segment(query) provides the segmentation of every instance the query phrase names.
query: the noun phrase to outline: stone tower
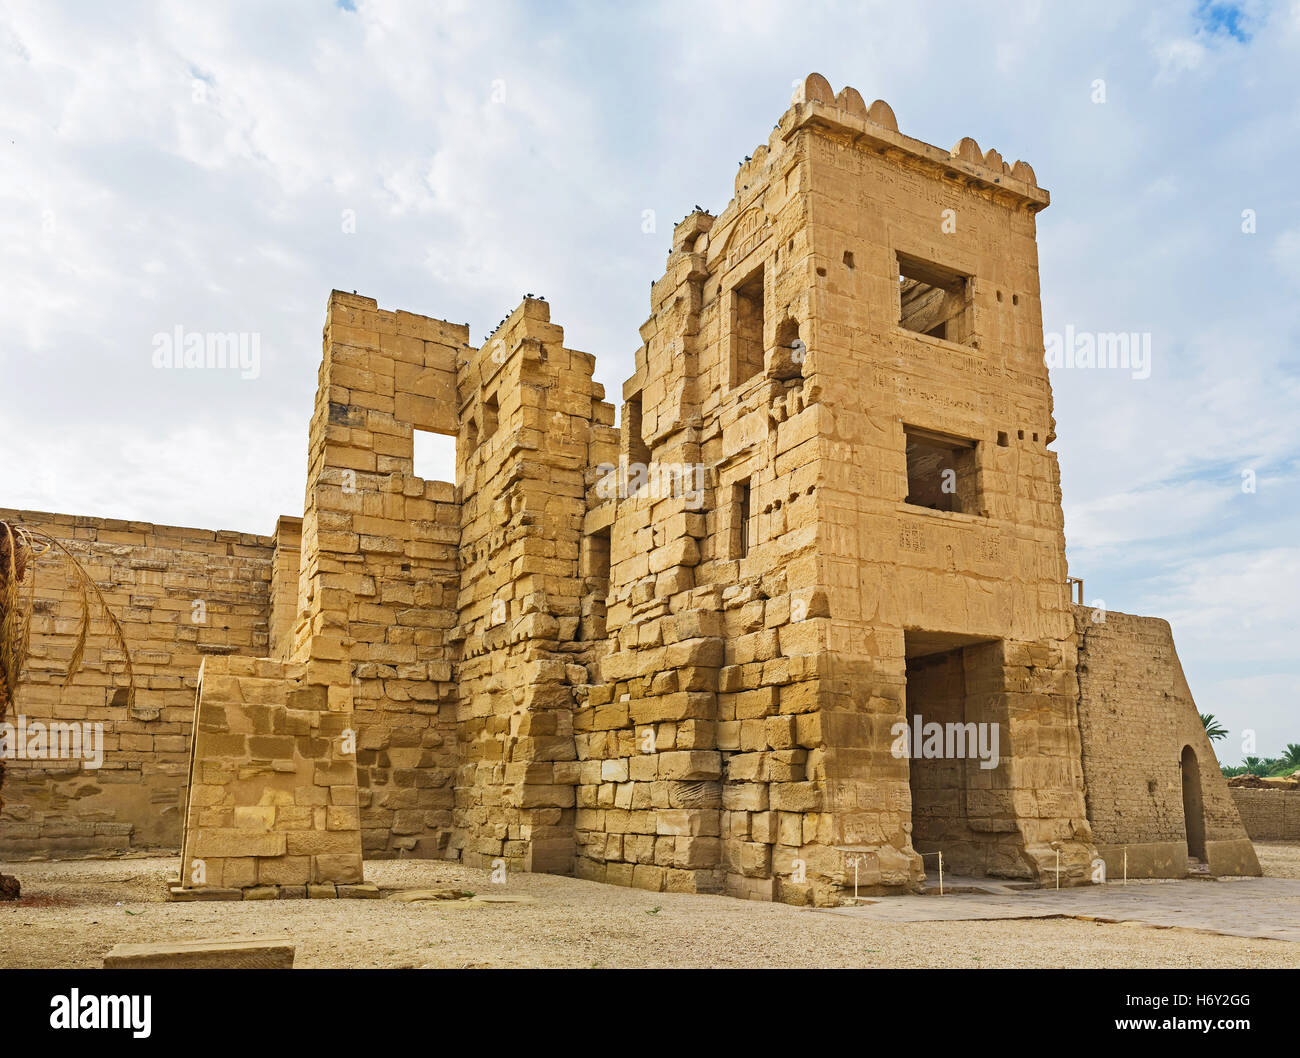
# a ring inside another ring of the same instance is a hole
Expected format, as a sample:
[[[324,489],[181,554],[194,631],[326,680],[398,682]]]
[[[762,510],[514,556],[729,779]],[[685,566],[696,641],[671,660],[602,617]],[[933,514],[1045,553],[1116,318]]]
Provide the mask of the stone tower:
[[[1073,640],[1049,380],[1043,361],[1034,215],[1049,202],[1026,163],[1009,164],[965,138],[949,153],[900,134],[890,107],[809,76],[768,140],[740,165],[733,200],[718,218],[698,211],[677,226],[665,275],[655,284],[635,374],[624,386],[622,461],[652,467],[639,494],[629,473],[612,522],[608,655],[590,705],[574,722],[583,768],[577,825],[580,873],[610,880],[798,900],[819,899],[855,874],[862,885],[915,885],[926,853],[944,852],[948,871],[1038,878],[1060,866],[1064,881],[1081,878],[1093,853],[1083,800]],[[918,718],[998,739],[996,760],[899,754],[898,731]],[[703,498],[670,484],[693,467],[707,483]]]

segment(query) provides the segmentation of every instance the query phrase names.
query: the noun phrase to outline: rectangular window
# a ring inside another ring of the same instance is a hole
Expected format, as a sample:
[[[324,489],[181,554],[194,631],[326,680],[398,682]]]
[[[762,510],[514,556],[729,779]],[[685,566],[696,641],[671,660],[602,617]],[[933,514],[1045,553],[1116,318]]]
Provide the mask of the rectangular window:
[[[453,435],[443,435],[417,429],[413,431],[413,471],[414,475],[427,481],[438,481],[454,483],[456,479],[457,436]]]
[[[904,329],[961,344],[969,344],[972,338],[969,276],[900,254],[898,258],[899,280],[899,325]]]
[[[651,452],[642,435],[642,394],[638,393],[628,399],[625,410],[624,434],[622,441],[629,468],[639,468],[648,469],[651,458]]]
[[[760,266],[733,289],[731,295],[731,367],[730,382],[733,389],[762,371],[764,359],[764,267]]]
[[[611,561],[610,554],[611,529],[607,526],[584,537],[580,549],[580,571],[583,592],[580,603],[580,621],[578,639],[585,642],[601,640],[605,637],[607,604]]]
[[[481,438],[484,442],[493,435],[498,427],[499,413],[498,397],[494,394],[483,401],[483,421],[480,433]]]
[[[729,516],[727,529],[729,537],[728,557],[734,561],[748,556],[752,543],[751,480],[746,479],[731,486],[731,500],[728,511]]]
[[[958,438],[905,426],[907,481],[908,490],[905,503],[934,510],[982,515],[977,481],[976,444],[973,440]]]

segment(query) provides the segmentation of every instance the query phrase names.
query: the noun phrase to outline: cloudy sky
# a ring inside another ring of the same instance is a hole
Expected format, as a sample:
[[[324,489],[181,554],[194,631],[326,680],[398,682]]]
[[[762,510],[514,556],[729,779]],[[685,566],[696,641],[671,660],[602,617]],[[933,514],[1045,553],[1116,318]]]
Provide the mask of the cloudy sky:
[[[1071,570],[1107,608],[1169,617],[1200,709],[1218,714],[1234,732],[1219,756],[1239,760],[1241,730],[1256,730],[1262,756],[1300,739],[1300,500],[1300,326],[1300,3],[1057,3],[1011,0],[996,5],[865,3],[454,4],[305,0],[267,4],[2,3],[0,7],[0,237],[4,311],[0,319],[0,505],[269,533],[278,514],[301,512],[306,438],[328,290],[354,289],[392,307],[468,323],[475,344],[528,292],[546,295],[570,345],[599,355],[598,378],[617,397],[676,221],[695,205],[725,207],[737,161],[766,139],[797,78],[813,70],[892,104],[903,132],[946,147],[965,135],[1032,164],[1054,202],[1038,221],[1046,331],[1149,333],[1152,374],[1072,369],[1053,371]],[[258,375],[155,369],[156,336],[176,330],[256,334],[261,349]]]

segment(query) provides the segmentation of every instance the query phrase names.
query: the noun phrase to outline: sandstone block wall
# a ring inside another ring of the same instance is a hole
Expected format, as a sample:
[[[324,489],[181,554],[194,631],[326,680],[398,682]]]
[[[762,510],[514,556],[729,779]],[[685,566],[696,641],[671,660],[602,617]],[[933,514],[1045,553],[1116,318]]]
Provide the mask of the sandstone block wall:
[[[298,611],[298,597],[301,551],[302,519],[282,515],[277,522],[274,537],[268,620],[268,656],[287,661],[293,653]]]
[[[819,407],[818,557],[824,565],[830,615],[826,647],[858,670],[827,710],[837,736],[827,756],[845,843],[871,845],[907,834],[908,775],[921,766],[887,759],[885,732],[910,709],[925,714],[929,707],[912,667],[930,657],[988,643],[979,679],[965,688],[966,720],[1001,725],[1003,759],[995,770],[966,774],[966,815],[981,843],[963,867],[1030,878],[1054,869],[1057,847],[1069,881],[1081,880],[1092,848],[1080,787],[1063,529],[1049,381],[1043,361],[1034,217],[1049,201],[1026,165],[1007,166],[997,153],[963,139],[938,166],[931,148],[900,134],[887,105],[864,106],[849,89],[829,100],[826,85],[814,85],[792,125],[807,130],[808,238],[812,246],[809,319],[799,327],[807,347],[806,370]],[[951,463],[960,510],[926,509],[912,497],[909,464],[915,431],[960,443],[967,463]],[[907,284],[899,280],[907,261],[960,278],[961,314],[940,334],[905,327]]]
[[[1169,624],[1163,620],[1076,606],[1073,613],[1079,642],[1079,722],[1088,811],[1096,841],[1112,877],[1120,873],[1127,847],[1129,876],[1183,876],[1187,871],[1188,832],[1183,790],[1183,752],[1189,748],[1194,756],[1203,813],[1204,838],[1209,869],[1216,874],[1260,874],[1257,860],[1200,718],[1175,649]]]
[[[355,735],[351,711],[330,701],[328,684],[312,684],[310,665],[266,659],[218,658],[204,660],[194,723],[193,750],[178,895],[199,890],[206,896],[337,896],[339,888],[362,884],[361,820],[357,802]]]
[[[273,544],[271,538],[242,533],[161,526],[148,523],[5,509],[0,517],[39,528],[64,542],[85,565],[119,619],[131,649],[138,691],[133,712],[126,710],[122,656],[110,642],[103,619],[94,618],[81,672],[66,689],[61,684],[74,644],[79,605],[75,585],[52,554],[34,563],[35,599],[29,661],[10,720],[22,713],[30,722],[69,721],[103,724],[105,761],[97,771],[77,761],[9,761],[0,829],[0,856],[96,854],[137,848],[178,847],[181,839],[180,799],[185,785],[197,675],[204,659],[233,654],[256,656],[268,653],[267,615]]]
[[[574,706],[591,682],[590,668],[601,631],[608,549],[585,545],[590,467],[615,451],[612,406],[603,401],[603,388],[592,382],[593,356],[563,347],[563,329],[550,322],[549,307],[542,300],[526,299],[478,350],[468,352],[459,369],[462,449],[457,468],[463,507],[460,550],[462,569],[456,639],[460,647],[458,723],[460,766],[456,782],[456,844],[464,863],[485,866],[500,858],[513,868],[569,873],[574,861],[575,787],[579,777],[574,724]]]
[[[316,405],[310,426],[307,493],[302,527],[297,619],[292,658],[333,669],[331,680],[350,697],[358,734],[357,764],[363,834],[367,856],[446,856],[452,827],[453,785],[457,756],[450,630],[456,625],[460,507],[452,483],[422,480],[413,473],[413,430],[457,433],[456,359],[466,347],[467,328],[412,314],[380,310],[373,299],[336,292],[329,299]]]

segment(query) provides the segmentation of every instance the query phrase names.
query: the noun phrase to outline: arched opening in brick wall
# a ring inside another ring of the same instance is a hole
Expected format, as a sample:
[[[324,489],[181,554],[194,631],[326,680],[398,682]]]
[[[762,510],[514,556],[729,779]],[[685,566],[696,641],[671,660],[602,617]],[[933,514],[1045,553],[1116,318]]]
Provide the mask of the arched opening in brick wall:
[[[1180,762],[1184,819],[1188,856],[1205,861],[1205,832],[1203,802],[1198,762],[1195,752],[1189,745],[1183,748]]]

